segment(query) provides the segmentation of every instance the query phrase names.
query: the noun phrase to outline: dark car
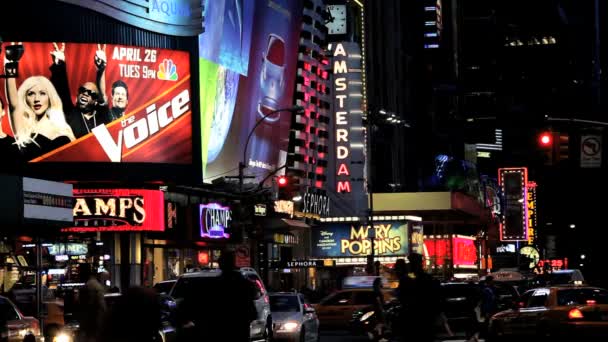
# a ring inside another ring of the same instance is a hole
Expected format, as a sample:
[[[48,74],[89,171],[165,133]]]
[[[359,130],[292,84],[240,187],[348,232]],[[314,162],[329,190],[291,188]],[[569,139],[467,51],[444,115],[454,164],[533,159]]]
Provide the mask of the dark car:
[[[156,342],[169,342],[177,340],[177,334],[174,322],[174,316],[176,307],[176,303],[170,296],[163,294],[159,294],[156,298],[158,299],[160,306],[160,323],[161,325],[156,336],[154,337]],[[77,322],[68,322],[57,335],[54,340],[57,341],[62,341],[71,342],[75,341],[80,327]],[[108,317],[115,317],[116,315],[112,314],[113,311],[124,306],[123,297],[122,293],[111,293],[104,295],[107,311],[109,313]],[[129,325],[129,322],[123,322],[125,327]],[[116,328],[113,323],[111,326]]]
[[[448,323],[452,329],[457,329],[465,327],[469,324],[473,313],[473,309],[481,299],[481,289],[477,283],[467,282],[450,282],[441,284],[442,296],[442,309],[448,321]]]

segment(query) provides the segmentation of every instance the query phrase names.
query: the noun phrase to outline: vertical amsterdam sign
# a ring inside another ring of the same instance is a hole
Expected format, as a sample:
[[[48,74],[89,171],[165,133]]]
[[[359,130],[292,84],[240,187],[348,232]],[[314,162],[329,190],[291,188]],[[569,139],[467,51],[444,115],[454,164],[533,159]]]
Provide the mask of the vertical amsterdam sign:
[[[328,187],[333,189],[334,195],[330,195],[336,205],[332,207],[332,216],[358,215],[367,208],[364,183],[365,152],[362,101],[363,97],[362,68],[362,58],[359,46],[352,42],[338,42],[330,45],[329,49],[332,57],[333,110],[334,114],[330,129],[333,136],[330,142],[330,153],[328,171]]]

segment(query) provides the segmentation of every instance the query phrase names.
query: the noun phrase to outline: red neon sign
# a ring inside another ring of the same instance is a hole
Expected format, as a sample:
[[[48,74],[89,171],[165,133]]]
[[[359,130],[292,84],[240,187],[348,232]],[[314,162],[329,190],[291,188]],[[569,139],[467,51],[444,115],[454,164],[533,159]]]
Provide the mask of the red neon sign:
[[[164,212],[164,195],[162,191],[156,190],[130,189],[74,189],[73,193],[75,198],[74,211],[74,227],[61,229],[62,231],[81,232],[114,231],[164,231],[165,227]]]

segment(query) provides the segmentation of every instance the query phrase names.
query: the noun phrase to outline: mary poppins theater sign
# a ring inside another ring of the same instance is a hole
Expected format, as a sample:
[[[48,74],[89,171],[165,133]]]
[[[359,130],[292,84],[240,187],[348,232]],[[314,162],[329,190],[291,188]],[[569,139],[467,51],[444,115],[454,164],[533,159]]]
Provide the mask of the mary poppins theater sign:
[[[164,231],[164,195],[162,191],[158,190],[128,189],[74,189],[75,202],[73,211],[74,217],[74,227],[63,229],[66,231]]]
[[[4,73],[18,77],[0,83],[0,94],[8,94],[4,117],[0,108],[0,132],[9,135],[0,139],[2,152],[17,162],[89,162],[190,164],[192,160],[191,99],[189,53],[182,51],[108,44],[84,44],[67,42],[27,43],[14,45],[5,44],[0,60],[5,60]]]
[[[318,257],[344,257],[365,256],[370,254],[371,250],[371,242],[370,238],[372,235],[371,226],[362,225],[358,222],[350,224],[346,223],[333,224],[314,229],[312,232],[313,256]],[[374,222],[375,232],[374,247],[376,256],[384,256],[403,255],[408,254],[407,223],[394,221],[387,222]]]

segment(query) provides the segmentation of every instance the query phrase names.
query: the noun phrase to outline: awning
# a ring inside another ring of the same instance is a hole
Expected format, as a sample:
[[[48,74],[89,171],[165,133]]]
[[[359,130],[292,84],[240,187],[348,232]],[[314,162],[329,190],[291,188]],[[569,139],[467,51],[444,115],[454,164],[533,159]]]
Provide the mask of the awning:
[[[422,217],[423,222],[436,222],[460,224],[468,223],[471,224],[479,224],[488,221],[489,217],[489,212],[478,200],[473,197],[463,193],[457,192],[413,192],[409,193],[373,193],[373,210],[376,215],[392,215],[399,214],[414,215]]]

